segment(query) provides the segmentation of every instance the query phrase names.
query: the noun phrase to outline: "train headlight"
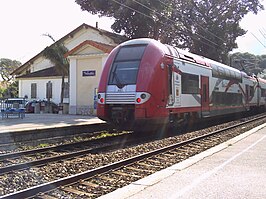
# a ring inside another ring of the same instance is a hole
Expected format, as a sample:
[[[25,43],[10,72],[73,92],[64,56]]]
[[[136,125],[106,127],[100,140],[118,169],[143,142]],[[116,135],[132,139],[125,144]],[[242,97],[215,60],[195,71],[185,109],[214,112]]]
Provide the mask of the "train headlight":
[[[142,104],[148,101],[151,95],[149,93],[145,92],[137,92],[136,95],[136,101],[135,99],[136,103],[137,104]]]
[[[99,93],[97,98],[99,99],[97,100],[99,104],[105,104],[105,93]]]
[[[143,93],[140,95],[141,99],[145,99],[147,95],[144,93]]]

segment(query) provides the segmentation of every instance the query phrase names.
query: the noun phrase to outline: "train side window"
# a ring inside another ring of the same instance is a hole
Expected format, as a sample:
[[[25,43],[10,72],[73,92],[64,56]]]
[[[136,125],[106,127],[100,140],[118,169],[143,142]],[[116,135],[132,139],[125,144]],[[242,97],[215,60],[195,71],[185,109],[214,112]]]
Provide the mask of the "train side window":
[[[254,95],[254,87],[252,86],[250,86],[250,96],[253,97]]]
[[[262,87],[261,92],[261,97],[266,97],[266,89],[263,89]]]
[[[225,77],[229,78],[230,80],[231,73],[230,75],[230,70],[229,69],[225,69]]]
[[[183,73],[181,78],[182,92],[184,94],[197,94],[201,93],[199,91],[199,77],[200,76],[191,74]]]
[[[213,77],[219,77],[218,67],[217,66],[212,64],[212,73]]]
[[[225,75],[225,71],[222,67],[218,67],[218,73],[220,77],[224,77]]]

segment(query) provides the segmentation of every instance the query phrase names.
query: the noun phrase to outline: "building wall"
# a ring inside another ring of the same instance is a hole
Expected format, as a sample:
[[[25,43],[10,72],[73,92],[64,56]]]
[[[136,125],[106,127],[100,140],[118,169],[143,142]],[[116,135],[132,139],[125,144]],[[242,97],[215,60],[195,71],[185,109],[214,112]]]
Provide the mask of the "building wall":
[[[69,87],[69,99],[64,99],[64,103],[69,103],[69,114],[96,114],[94,107],[94,98],[96,90],[97,89],[102,70],[104,64],[108,54],[103,52],[98,49],[91,46],[84,46],[74,53],[76,54],[68,56],[70,62]],[[31,98],[31,83],[37,83],[37,99],[46,99],[46,83],[50,80],[53,85],[53,96],[52,100],[56,103],[60,103],[61,81],[61,77],[57,78],[50,79],[46,78],[35,78],[23,79],[19,80],[19,96],[23,97],[27,95],[30,100]],[[69,50],[73,49],[83,42],[87,40],[91,40],[107,44],[114,45],[116,44],[112,39],[100,33],[96,30],[92,28],[85,28],[84,28],[75,33],[64,40],[64,44]],[[48,68],[53,66],[51,62],[40,55],[31,63],[30,68],[30,72],[34,72]],[[82,71],[96,71],[96,76],[82,76]]]
[[[99,33],[99,31],[89,28],[88,29],[84,28],[83,29],[76,33],[73,37],[69,37],[69,38],[65,40],[64,44],[68,49],[72,49],[84,41],[89,40],[91,40],[103,43],[112,45],[116,45],[113,40],[108,37],[107,37],[104,35]]]
[[[54,78],[46,79],[48,78],[36,79],[27,79],[19,80],[19,84],[20,88],[19,93],[19,97],[23,97],[28,96],[28,99],[31,100],[35,99],[38,100],[42,100],[46,99],[46,83],[48,83],[48,81],[51,81],[52,85],[52,96],[51,100],[56,103],[60,103],[61,84],[61,79],[59,76],[58,78]],[[31,98],[31,85],[32,83],[36,83],[37,85],[37,98]],[[65,79],[66,82],[69,80]]]
[[[108,54],[102,53],[102,54],[82,56],[71,56],[71,66],[70,71],[73,76],[70,76],[70,101],[69,114],[75,114],[96,115],[96,108],[95,104],[97,95],[97,91],[100,77],[102,72],[103,66],[107,58]],[[84,76],[82,73],[88,71],[95,71],[95,76]]]
[[[52,66],[51,62],[43,57],[41,57],[37,58],[34,62],[35,63],[31,65],[30,71],[31,73],[41,70],[45,69]]]
[[[114,41],[111,39],[103,35],[102,35],[96,30],[89,28],[84,28],[82,29],[71,37],[67,38],[64,42],[65,47],[66,47],[70,50],[74,48],[80,44],[81,43],[87,40],[91,40],[99,42],[108,44],[115,45]],[[34,72],[47,68],[52,67],[52,65],[50,61],[46,59],[42,56],[41,56],[35,60],[32,64],[30,68],[30,72]]]

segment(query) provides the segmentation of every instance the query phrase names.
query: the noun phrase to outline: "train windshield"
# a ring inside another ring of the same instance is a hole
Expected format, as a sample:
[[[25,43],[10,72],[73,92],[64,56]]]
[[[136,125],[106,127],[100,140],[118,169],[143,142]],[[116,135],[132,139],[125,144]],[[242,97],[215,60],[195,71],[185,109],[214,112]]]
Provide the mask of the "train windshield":
[[[137,76],[140,62],[145,49],[146,45],[138,45],[136,46],[126,46],[121,48],[118,53],[116,57],[112,66],[112,67],[109,80],[109,85],[117,85],[118,87],[122,87],[126,85],[135,84],[136,84]]]

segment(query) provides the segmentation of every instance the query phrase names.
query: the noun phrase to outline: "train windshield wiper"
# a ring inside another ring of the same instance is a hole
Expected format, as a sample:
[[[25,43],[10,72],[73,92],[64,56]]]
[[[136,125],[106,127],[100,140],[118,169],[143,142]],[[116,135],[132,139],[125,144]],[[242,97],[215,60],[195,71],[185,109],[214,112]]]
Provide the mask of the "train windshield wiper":
[[[116,72],[116,68],[115,71],[113,73],[113,77],[115,78],[117,87],[121,89],[122,88],[127,84],[123,84],[119,78],[118,74]]]

